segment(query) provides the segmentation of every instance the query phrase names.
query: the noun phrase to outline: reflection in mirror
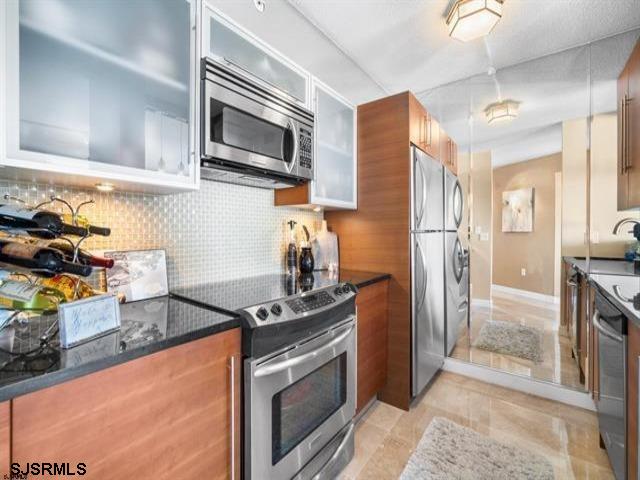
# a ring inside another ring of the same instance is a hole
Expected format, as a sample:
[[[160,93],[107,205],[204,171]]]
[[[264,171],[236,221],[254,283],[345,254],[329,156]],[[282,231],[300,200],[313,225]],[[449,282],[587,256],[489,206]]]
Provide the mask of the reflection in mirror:
[[[444,128],[459,144],[458,176],[465,193],[465,217],[458,233],[470,254],[470,312],[468,320],[458,331],[447,333],[456,337],[451,357],[507,372],[580,390],[588,389],[593,369],[589,333],[591,313],[589,271],[600,257],[623,258],[626,250],[632,250],[631,234],[613,235],[614,222],[627,217],[639,218],[637,212],[618,212],[618,121],[616,83],[637,40],[639,32],[632,32],[504,68],[489,68],[487,73],[426,92],[418,97],[440,119]]]

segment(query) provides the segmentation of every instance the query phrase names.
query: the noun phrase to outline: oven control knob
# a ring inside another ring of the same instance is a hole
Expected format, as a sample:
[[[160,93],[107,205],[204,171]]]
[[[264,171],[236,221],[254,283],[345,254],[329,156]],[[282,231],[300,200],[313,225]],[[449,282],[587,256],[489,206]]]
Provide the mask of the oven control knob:
[[[334,290],[334,294],[338,296],[342,295],[343,291],[341,287],[339,286],[337,286]]]
[[[274,315],[279,316],[282,314],[282,308],[279,303],[274,303],[271,308],[270,310]]]
[[[351,288],[348,284],[344,284],[342,287],[342,292],[345,294],[347,294],[351,292]]]
[[[256,312],[256,316],[259,317],[257,318],[263,321],[266,320],[269,315],[269,314],[268,310],[264,307],[260,307]]]

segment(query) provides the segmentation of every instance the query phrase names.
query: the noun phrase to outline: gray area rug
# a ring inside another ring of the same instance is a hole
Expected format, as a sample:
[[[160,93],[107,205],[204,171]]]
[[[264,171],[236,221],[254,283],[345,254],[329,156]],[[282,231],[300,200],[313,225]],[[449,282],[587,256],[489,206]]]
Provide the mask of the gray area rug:
[[[465,427],[441,417],[435,417],[431,422],[411,457],[400,478],[402,480],[541,480],[554,480],[554,474],[552,464],[543,457],[525,450],[505,445]]]
[[[473,344],[474,347],[502,354],[510,355],[529,360],[538,363],[542,362],[543,355],[542,348],[542,330],[538,328],[520,325],[512,322],[494,321],[487,321],[481,328],[477,339]]]

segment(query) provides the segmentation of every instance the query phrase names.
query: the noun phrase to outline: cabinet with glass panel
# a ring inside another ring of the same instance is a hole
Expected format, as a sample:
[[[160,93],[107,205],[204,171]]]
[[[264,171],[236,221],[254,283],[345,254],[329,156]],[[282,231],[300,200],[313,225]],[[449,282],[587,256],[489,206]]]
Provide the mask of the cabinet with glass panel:
[[[70,184],[87,187],[102,184],[125,190],[140,190],[164,193],[194,189],[198,187],[197,128],[197,48],[199,2],[195,0],[138,0],[131,2],[104,0],[6,0],[0,3],[0,23],[4,26],[0,41],[2,115],[0,164],[5,167],[3,175],[23,179]]]
[[[275,191],[275,204],[281,206],[291,205],[313,207],[323,207],[333,209],[357,209],[357,118],[356,107],[320,80],[312,78],[312,103],[315,116],[314,133],[314,180],[306,185]]]

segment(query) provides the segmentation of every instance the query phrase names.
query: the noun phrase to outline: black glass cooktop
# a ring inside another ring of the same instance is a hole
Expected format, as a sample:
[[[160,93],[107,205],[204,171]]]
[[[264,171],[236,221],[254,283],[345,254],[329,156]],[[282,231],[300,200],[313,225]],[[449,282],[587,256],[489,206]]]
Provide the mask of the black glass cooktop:
[[[171,294],[213,308],[225,311],[234,312],[242,308],[269,302],[274,300],[333,285],[339,283],[340,279],[338,273],[321,272],[314,272],[310,274],[295,276],[283,274],[270,274],[214,283],[200,284],[195,286],[173,288]]]

